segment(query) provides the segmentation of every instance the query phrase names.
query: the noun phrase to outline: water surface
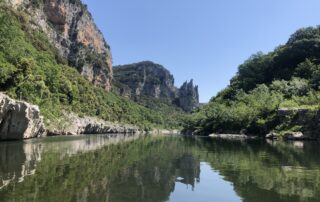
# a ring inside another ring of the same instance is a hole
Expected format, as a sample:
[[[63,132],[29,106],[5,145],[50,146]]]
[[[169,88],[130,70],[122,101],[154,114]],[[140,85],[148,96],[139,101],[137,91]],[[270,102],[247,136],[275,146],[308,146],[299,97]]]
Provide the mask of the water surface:
[[[155,136],[94,135],[90,136],[66,137],[59,137],[29,140],[22,142],[0,142],[0,201],[75,201],[142,202],[172,201],[176,202],[229,201],[267,202],[286,201],[320,201],[320,171],[319,144],[314,142],[296,142],[292,143],[253,141],[230,141],[205,138],[196,138],[177,136]]]

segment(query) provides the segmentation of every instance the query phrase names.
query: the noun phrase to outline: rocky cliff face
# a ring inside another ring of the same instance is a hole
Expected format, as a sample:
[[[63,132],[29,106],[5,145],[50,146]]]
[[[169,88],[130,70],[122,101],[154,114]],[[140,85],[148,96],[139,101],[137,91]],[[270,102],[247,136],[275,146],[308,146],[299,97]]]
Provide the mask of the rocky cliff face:
[[[110,90],[111,86],[112,72],[112,60],[110,48],[107,43],[106,43],[102,34],[96,26],[91,15],[84,4],[79,0],[5,0],[6,4],[17,10],[25,12],[29,18],[30,24],[33,28],[43,31],[48,36],[50,41],[58,50],[60,55],[68,61],[70,65],[76,67],[82,75],[97,86],[102,87],[107,90]]]
[[[150,96],[156,98],[175,98],[177,91],[176,87],[174,85],[174,79],[170,72],[160,65],[147,61],[138,63],[120,66],[116,66],[114,69],[114,78],[120,88],[119,88],[121,95],[130,97],[141,96]]]
[[[179,101],[178,105],[184,110],[189,112],[193,110],[194,108],[199,106],[199,101],[198,86],[196,86],[193,84],[193,80],[189,81],[191,82],[186,81],[181,87],[179,90],[179,94],[178,99]]]
[[[10,98],[2,93],[0,93],[0,140],[15,140],[26,139],[45,135],[45,127],[44,129],[43,119],[40,115],[40,111],[38,107],[21,101],[17,101]]]
[[[199,104],[198,93],[198,87],[193,85],[193,81],[187,82],[179,89],[174,85],[174,78],[172,74],[166,69],[162,66],[149,61],[146,61],[137,63],[119,66],[114,67],[114,77],[115,89],[120,95],[129,97],[135,99],[142,96],[155,98],[158,99],[160,98],[168,100],[182,108],[184,110],[188,112],[192,111]]]

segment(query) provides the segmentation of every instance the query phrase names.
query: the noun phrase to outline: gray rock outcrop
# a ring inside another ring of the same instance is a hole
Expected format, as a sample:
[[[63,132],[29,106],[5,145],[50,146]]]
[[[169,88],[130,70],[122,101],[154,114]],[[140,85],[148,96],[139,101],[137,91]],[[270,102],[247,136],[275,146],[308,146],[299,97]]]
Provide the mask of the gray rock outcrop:
[[[303,136],[305,135],[301,132],[287,132],[285,133],[283,138],[286,140],[303,140],[308,138],[305,136]]]
[[[69,65],[74,67],[87,79],[97,86],[99,86],[107,90],[107,91],[111,89],[112,72],[112,58],[110,48],[104,39],[103,35],[97,27],[93,19],[86,6],[79,0],[3,0],[7,5],[16,10],[24,12],[29,22],[29,26],[36,30],[39,30],[45,33],[48,37],[51,43],[58,51],[60,56],[67,61],[68,61]]]
[[[145,61],[143,62],[126,65],[114,67],[114,76],[115,84],[119,91],[121,95],[133,98],[139,96],[147,96],[157,98],[164,98],[173,99],[176,97],[178,90],[174,85],[174,79],[172,74],[166,69],[162,66],[149,61]]]
[[[43,122],[43,117],[40,116],[40,111],[38,107],[34,105],[29,104],[25,102],[15,100],[0,92],[0,140],[18,140],[31,138],[35,137],[44,136],[45,134],[45,128]]]
[[[118,124],[105,121],[94,117],[90,117],[86,116],[84,117],[80,117],[73,113],[64,113],[64,119],[66,119],[65,123],[63,127],[64,128],[56,129],[48,129],[48,136],[67,135],[91,134],[108,134],[112,133],[123,134],[131,134],[140,133],[140,132],[139,128],[132,125],[126,124]]]
[[[198,86],[194,86],[193,81],[192,79],[190,82],[187,82],[187,81],[183,84],[179,90],[179,94],[178,99],[179,99],[179,103],[178,105],[185,111],[190,112],[195,108],[199,106],[199,99]]]
[[[174,78],[172,74],[166,69],[161,65],[148,61],[141,62],[127,65],[115,66],[114,69],[114,88],[116,92],[123,96],[129,97],[135,101],[141,97],[149,97],[157,99],[165,99],[181,108],[185,111],[190,112],[196,107],[199,106],[199,100],[198,87],[193,85],[193,79],[189,82],[185,82],[179,90],[174,84]]]

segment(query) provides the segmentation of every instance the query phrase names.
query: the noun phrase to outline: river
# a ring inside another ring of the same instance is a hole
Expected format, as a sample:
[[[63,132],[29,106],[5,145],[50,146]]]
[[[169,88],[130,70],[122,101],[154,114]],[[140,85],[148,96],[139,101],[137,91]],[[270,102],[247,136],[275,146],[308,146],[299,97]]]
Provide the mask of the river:
[[[246,202],[320,201],[320,171],[319,142],[268,142],[260,140],[241,141],[175,136],[86,135],[88,136],[56,137],[29,140],[21,142],[0,142],[0,201],[40,201],[50,202],[79,201],[136,202],[160,202],[164,201],[183,202],[205,202],[210,201],[227,202],[248,201]]]

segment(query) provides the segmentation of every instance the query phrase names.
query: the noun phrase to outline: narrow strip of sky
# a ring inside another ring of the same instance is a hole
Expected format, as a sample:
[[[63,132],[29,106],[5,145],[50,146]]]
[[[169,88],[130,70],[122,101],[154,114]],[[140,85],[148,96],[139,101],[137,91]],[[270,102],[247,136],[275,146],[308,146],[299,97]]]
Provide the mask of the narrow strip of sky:
[[[201,102],[206,102],[214,95],[229,84],[229,80],[236,72],[238,66],[251,55],[259,51],[268,52],[272,50],[277,46],[286,42],[290,35],[296,30],[302,27],[320,25],[320,0],[198,0],[103,0],[95,1],[83,0],[88,6],[98,26],[104,34],[112,49],[114,64],[125,64],[146,60],[150,60],[163,65],[170,70],[176,79],[176,83],[179,87],[185,80],[193,78],[199,86]]]

